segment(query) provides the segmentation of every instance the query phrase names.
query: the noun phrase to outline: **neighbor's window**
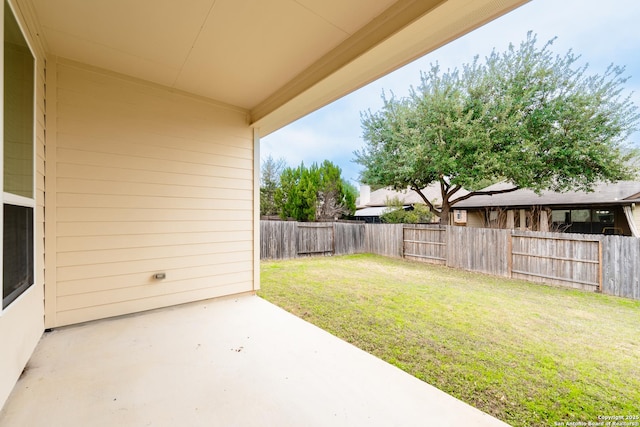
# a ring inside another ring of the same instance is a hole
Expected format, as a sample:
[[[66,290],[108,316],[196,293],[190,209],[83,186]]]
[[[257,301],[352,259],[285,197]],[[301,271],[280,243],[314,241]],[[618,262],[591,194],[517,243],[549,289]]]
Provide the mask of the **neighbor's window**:
[[[557,209],[552,211],[552,219],[554,226],[557,230],[573,233],[598,234],[621,234],[621,230],[615,227],[615,214],[613,210],[609,209],[578,209],[574,210],[566,209]]]
[[[3,158],[3,279],[2,306],[4,309],[34,283],[34,235],[34,97],[35,59],[6,0],[4,6],[4,101]]]

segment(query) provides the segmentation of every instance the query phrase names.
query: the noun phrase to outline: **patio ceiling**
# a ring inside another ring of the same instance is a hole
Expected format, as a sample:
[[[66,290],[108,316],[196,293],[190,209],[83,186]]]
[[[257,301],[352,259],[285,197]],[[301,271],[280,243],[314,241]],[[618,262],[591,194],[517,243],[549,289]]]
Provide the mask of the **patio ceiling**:
[[[340,97],[526,2],[527,0],[202,0],[179,1],[135,0],[31,0],[43,32],[39,35],[46,49],[52,54],[215,100],[247,110],[252,123],[264,135]]]

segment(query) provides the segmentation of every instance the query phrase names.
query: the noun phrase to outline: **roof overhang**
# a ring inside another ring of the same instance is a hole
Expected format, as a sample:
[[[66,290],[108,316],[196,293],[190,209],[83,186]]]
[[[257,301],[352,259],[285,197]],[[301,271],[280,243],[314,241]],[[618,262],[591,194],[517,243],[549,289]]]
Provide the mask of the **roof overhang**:
[[[636,203],[629,201],[620,201],[616,202],[581,203],[571,204],[563,203],[553,204],[540,204],[518,205],[508,205],[468,206],[461,206],[455,205],[453,208],[457,210],[476,211],[497,210],[515,210],[537,208],[547,208],[555,210],[580,209],[589,209],[608,208],[628,206],[634,205]]]
[[[64,58],[211,99],[246,111],[250,122],[263,136],[333,101],[519,6],[529,0],[193,0],[188,2],[145,0],[16,0],[26,7],[32,7],[40,28],[38,36],[46,52]]]
[[[356,35],[322,58],[270,97],[251,110],[252,124],[260,129],[260,134],[264,136],[293,121],[328,104],[469,32],[529,1],[525,0],[489,1],[450,0],[446,1],[399,1],[376,21],[371,23]]]
[[[528,189],[519,189],[515,191],[490,195],[477,195],[469,199],[460,202],[455,205],[456,209],[477,210],[483,210],[488,208],[511,209],[529,208],[533,206],[543,206],[558,209],[621,206],[628,206],[637,203],[640,186],[640,181],[620,181],[613,183],[596,183],[590,192],[580,191],[555,192],[547,190],[537,194],[533,191]],[[502,182],[488,187],[482,191],[497,191],[512,188],[511,184]]]

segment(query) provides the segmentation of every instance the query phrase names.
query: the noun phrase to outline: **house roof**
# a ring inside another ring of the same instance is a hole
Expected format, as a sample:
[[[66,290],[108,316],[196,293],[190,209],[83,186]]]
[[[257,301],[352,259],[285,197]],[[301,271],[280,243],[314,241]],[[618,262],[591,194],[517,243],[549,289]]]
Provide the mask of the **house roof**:
[[[360,209],[357,210],[354,215],[356,217],[362,217],[373,216],[378,217],[382,215],[389,208],[385,206],[383,207],[367,207]]]
[[[36,36],[48,53],[214,100],[246,111],[250,122],[263,136],[301,117],[517,7],[529,0],[333,0],[191,0],[187,2],[175,0],[55,0],[20,0],[21,7],[33,8],[41,30]]]
[[[388,188],[383,188],[371,192],[368,201],[364,201],[359,198],[356,202],[358,208],[371,207],[386,207],[388,201],[397,198],[405,205],[424,204],[423,200],[415,191],[407,189],[403,191],[399,191]],[[426,198],[437,206],[441,205],[442,197],[439,183],[434,183],[429,186],[421,190],[426,197]],[[468,192],[462,188],[456,195],[463,195]]]
[[[640,181],[621,181],[613,184],[599,184],[594,187],[593,192],[573,191],[561,193],[544,191],[539,195],[530,190],[523,189],[508,193],[497,194],[492,196],[476,196],[456,204],[455,209],[466,209],[490,207],[516,207],[539,206],[568,206],[591,205],[626,205],[640,202]],[[483,189],[488,191],[512,188],[512,184],[498,183]]]

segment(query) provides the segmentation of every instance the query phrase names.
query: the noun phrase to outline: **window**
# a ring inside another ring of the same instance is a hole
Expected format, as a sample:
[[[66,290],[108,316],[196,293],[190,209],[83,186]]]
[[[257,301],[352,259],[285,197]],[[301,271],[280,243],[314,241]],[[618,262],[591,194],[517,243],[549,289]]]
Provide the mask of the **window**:
[[[553,228],[558,231],[564,231],[572,233],[597,234],[614,234],[617,232],[615,226],[615,214],[613,210],[609,209],[577,209],[573,210],[567,209],[553,209],[552,214]]]
[[[13,301],[29,287],[33,284],[33,209],[4,203],[3,248],[3,285],[4,291],[3,308]]]
[[[4,2],[4,87],[3,166],[2,182],[3,192],[3,279],[2,306],[4,309],[34,283],[34,132],[34,101],[35,59],[18,24],[8,3]]]

